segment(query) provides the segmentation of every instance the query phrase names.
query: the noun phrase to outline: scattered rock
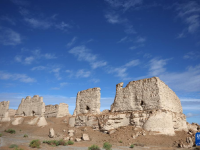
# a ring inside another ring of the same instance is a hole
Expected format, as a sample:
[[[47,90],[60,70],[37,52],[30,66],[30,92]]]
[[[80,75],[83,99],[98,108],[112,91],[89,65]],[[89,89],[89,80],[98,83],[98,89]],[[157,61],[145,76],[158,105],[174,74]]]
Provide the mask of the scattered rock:
[[[83,140],[86,141],[90,140],[88,134],[86,134],[84,133],[82,137]]]
[[[55,137],[55,133],[53,128],[50,128],[49,131],[49,136],[50,138],[54,138]]]
[[[111,130],[107,133],[112,134],[116,132],[116,130]]]
[[[69,140],[72,141],[74,140],[73,137],[70,137]]]
[[[81,138],[76,138],[75,140],[76,142],[80,142],[81,140]]]
[[[71,137],[65,137],[62,139],[68,141],[70,138]]]
[[[66,132],[65,128],[64,130],[63,128],[63,132]]]
[[[74,130],[68,130],[69,137],[70,136],[74,136]]]

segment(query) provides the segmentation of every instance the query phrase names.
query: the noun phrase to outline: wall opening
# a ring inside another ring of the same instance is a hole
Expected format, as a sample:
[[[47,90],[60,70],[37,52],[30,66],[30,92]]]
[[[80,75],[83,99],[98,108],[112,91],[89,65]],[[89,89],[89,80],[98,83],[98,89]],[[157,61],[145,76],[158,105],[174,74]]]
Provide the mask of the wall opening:
[[[35,111],[32,111],[32,116],[35,116]]]
[[[25,112],[23,110],[23,116],[26,116]]]
[[[89,106],[88,106],[86,106],[86,110],[88,110],[89,112],[90,108]]]
[[[139,105],[143,106],[144,105],[144,101],[141,101],[141,104]]]

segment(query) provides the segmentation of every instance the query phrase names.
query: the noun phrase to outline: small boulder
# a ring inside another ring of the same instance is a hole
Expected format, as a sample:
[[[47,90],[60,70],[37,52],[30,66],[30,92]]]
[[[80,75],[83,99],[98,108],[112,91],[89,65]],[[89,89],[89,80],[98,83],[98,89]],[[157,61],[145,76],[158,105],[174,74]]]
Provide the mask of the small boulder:
[[[69,137],[70,136],[74,136],[74,130],[68,130]]]
[[[70,137],[69,140],[72,141],[74,140],[73,137]]]
[[[63,140],[68,141],[70,138],[71,137],[64,137]]]
[[[85,134],[82,135],[82,139],[85,141],[86,141],[90,140],[88,134],[83,133]]]
[[[112,134],[116,132],[115,128],[114,130],[111,130],[107,133]]]
[[[80,138],[76,138],[75,140],[76,142],[80,142],[82,140]]]
[[[55,133],[53,128],[50,128],[49,131],[49,136],[50,138],[54,138],[55,137]]]

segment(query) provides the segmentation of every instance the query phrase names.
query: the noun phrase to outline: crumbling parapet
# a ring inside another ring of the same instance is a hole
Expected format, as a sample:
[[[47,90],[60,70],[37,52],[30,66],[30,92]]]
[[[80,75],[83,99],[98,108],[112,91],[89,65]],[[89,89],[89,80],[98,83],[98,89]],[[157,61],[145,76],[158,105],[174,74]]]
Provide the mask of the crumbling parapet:
[[[172,90],[162,81],[157,77],[151,77],[153,78],[144,79],[136,81],[131,81],[125,88],[121,87],[124,85],[123,84],[122,82],[116,85],[116,94],[114,102],[111,106],[111,112],[129,111],[142,110],[149,110],[158,109],[169,110],[175,112],[182,113],[182,109],[180,100]]]
[[[63,117],[69,115],[70,115],[68,108],[68,104],[62,103],[58,104],[60,105],[49,105],[45,106],[45,116],[46,118],[51,117]]]
[[[9,112],[8,113],[9,107],[9,105],[10,101],[4,101],[0,102],[0,122],[5,122],[10,121]]]
[[[86,113],[95,114],[99,114],[100,112],[100,95],[101,97],[100,90],[102,89],[98,88],[89,88],[91,89],[84,90],[77,93],[76,103],[76,107],[74,111],[74,115],[83,114],[88,114]]]
[[[34,95],[32,99],[30,96],[25,97],[27,98],[25,100],[24,97],[21,101],[21,102],[17,110],[16,115],[17,116],[44,116],[45,110],[45,103],[43,101],[43,97],[39,97],[38,95]]]

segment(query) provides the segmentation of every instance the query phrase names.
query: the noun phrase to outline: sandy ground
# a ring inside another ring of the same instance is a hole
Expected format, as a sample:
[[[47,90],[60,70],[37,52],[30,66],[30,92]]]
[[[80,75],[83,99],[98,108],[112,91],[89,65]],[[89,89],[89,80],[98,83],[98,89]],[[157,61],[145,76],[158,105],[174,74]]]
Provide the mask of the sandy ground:
[[[45,140],[52,140],[54,139],[59,140],[63,138],[68,136],[67,130],[72,129],[76,132],[73,138],[82,138],[82,133],[86,133],[90,136],[90,141],[74,142],[74,145],[53,147],[42,143],[39,150],[87,150],[89,146],[94,144],[102,147],[104,142],[108,142],[112,144],[112,150],[127,150],[132,148],[129,148],[131,144],[135,144],[134,150],[144,150],[148,149],[157,150],[174,150],[179,149],[177,144],[180,140],[186,143],[186,137],[191,136],[184,132],[176,132],[176,136],[156,135],[152,135],[153,133],[145,131],[145,136],[141,135],[134,140],[131,135],[137,132],[142,132],[142,130],[140,129],[135,130],[135,128],[131,126],[123,127],[118,128],[116,132],[110,135],[98,131],[94,131],[89,127],[72,128],[68,127],[67,123],[62,122],[65,118],[67,120],[69,119],[64,117],[62,118],[47,118],[48,125],[44,127],[33,126],[25,124],[26,120],[30,120],[30,117],[26,117],[23,124],[14,126],[10,123],[3,123],[0,127],[0,133],[4,134],[0,139],[0,150],[12,150],[8,147],[12,144],[16,144],[17,145],[25,150],[34,149],[29,147],[29,142],[35,139],[39,139],[41,142]],[[53,139],[48,137],[49,131],[51,127],[55,130],[55,133],[59,136]],[[14,129],[16,132],[16,134],[12,134],[4,132],[5,129]],[[28,138],[22,137],[27,133]],[[63,132],[64,129],[67,132]],[[189,149],[194,149],[193,147]]]

